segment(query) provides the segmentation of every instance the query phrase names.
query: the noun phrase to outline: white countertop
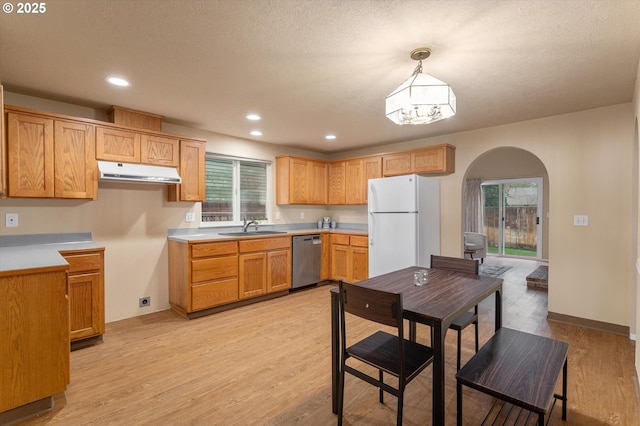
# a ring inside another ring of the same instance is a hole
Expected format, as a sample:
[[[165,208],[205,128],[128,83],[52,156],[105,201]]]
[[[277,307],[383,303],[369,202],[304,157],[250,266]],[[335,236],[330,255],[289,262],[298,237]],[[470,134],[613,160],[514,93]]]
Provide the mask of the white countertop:
[[[16,271],[67,266],[68,264],[60,252],[65,251],[104,248],[105,247],[92,241],[67,241],[59,243],[45,243],[41,244],[36,242],[29,244],[22,245],[4,246],[0,247],[0,274],[5,275]]]
[[[247,236],[235,236],[221,235],[217,230],[211,229],[212,231],[204,230],[200,233],[177,235],[172,235],[168,237],[169,240],[187,243],[192,242],[215,241],[262,238],[274,238],[284,236],[291,236],[324,233],[349,234],[367,235],[366,231],[343,228],[329,229],[308,228],[306,229],[282,230],[277,230],[283,233],[273,234],[253,235],[249,232]],[[231,231],[226,230],[220,232],[227,233]]]

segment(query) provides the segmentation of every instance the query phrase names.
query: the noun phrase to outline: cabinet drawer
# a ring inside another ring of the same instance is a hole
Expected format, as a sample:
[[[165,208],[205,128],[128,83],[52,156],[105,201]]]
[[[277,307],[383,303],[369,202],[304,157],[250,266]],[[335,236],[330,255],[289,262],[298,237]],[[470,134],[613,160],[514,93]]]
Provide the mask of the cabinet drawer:
[[[237,242],[233,241],[227,242],[195,244],[192,245],[192,258],[208,257],[221,255],[236,254],[238,253],[238,249]]]
[[[194,260],[191,263],[192,275],[191,280],[193,283],[214,280],[223,278],[234,277],[238,276],[238,256],[234,255],[235,256],[225,256]]]
[[[199,310],[223,304],[234,302],[238,300],[238,279],[235,278],[221,280],[194,285],[192,287],[192,298],[191,300],[192,310]]]
[[[331,237],[331,244],[349,245],[349,235],[343,234],[332,234]]]
[[[366,236],[359,236],[351,235],[350,238],[350,244],[351,246],[362,247],[368,247],[368,237]]]
[[[69,263],[70,266],[68,270],[69,273],[75,273],[85,271],[100,270],[102,267],[102,257],[100,253],[87,253],[89,254],[68,255],[64,255],[65,260]]]
[[[291,237],[280,237],[278,238],[268,238],[252,240],[243,240],[239,241],[239,250],[241,253],[259,251],[265,251],[277,249],[291,248]]]

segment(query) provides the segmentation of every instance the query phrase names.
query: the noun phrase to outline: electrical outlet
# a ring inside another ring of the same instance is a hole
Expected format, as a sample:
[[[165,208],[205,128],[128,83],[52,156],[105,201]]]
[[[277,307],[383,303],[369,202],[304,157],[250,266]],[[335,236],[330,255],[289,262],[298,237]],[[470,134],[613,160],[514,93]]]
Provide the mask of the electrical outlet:
[[[185,222],[194,222],[195,220],[195,214],[192,212],[188,212],[187,214],[186,212]]]
[[[7,213],[6,216],[6,227],[18,227],[18,214],[16,213]]]
[[[304,212],[300,212],[300,219],[304,219],[305,215],[305,214]]]
[[[139,300],[139,307],[146,307],[150,306],[150,296],[146,296],[144,297],[140,297]]]

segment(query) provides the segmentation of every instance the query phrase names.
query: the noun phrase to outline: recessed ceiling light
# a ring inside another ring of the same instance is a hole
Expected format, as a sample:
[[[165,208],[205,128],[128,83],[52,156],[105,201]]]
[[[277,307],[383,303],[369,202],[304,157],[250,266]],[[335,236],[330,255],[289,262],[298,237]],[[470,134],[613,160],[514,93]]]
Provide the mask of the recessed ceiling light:
[[[261,131],[255,130],[253,131],[251,131],[250,134],[254,136],[261,136],[263,135]]]
[[[260,120],[261,118],[259,115],[255,114],[250,114],[246,116],[247,119],[255,121]]]
[[[325,138],[327,140],[332,140],[336,139],[336,136],[332,134],[328,134],[330,135],[326,135]]]
[[[116,86],[125,87],[129,86],[130,84],[128,81],[122,78],[118,77],[109,77],[105,80],[111,84]]]

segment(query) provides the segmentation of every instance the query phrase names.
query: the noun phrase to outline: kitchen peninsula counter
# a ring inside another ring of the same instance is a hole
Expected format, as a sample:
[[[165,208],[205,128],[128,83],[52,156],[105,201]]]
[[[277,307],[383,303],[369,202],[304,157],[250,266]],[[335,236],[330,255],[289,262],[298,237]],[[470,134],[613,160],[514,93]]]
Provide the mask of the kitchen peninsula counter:
[[[68,263],[60,253],[66,251],[98,249],[105,247],[92,241],[92,233],[72,233],[70,234],[42,234],[7,236],[0,236],[0,276],[14,275],[35,270],[53,270],[68,267]]]

